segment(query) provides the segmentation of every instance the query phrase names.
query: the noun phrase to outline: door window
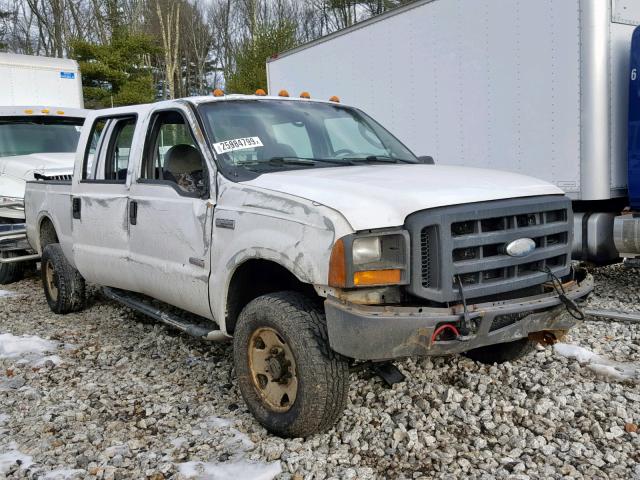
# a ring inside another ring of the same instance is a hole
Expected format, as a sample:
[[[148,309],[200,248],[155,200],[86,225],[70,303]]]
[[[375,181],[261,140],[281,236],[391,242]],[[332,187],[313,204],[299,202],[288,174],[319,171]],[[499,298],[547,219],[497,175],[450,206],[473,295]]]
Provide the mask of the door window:
[[[128,116],[124,117],[104,117],[96,119],[93,125],[84,157],[82,179],[86,181],[99,181],[113,183],[125,183],[136,120],[136,116]]]
[[[104,179],[124,183],[126,179],[129,160],[133,136],[135,129],[135,118],[126,118],[117,120],[114,126],[110,139],[104,164]]]
[[[205,166],[202,156],[189,127],[181,113],[174,111],[158,112],[152,121],[147,141],[141,175],[141,180],[167,183],[173,185],[181,194],[199,196],[203,195],[206,191]]]

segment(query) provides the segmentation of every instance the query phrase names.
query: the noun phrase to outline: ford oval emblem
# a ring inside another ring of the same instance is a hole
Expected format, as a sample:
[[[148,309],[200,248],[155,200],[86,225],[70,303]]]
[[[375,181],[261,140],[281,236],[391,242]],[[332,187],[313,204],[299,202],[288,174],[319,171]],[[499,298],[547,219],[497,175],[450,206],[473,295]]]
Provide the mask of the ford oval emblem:
[[[535,250],[536,246],[535,241],[529,238],[521,238],[511,242],[506,245],[506,252],[508,256],[515,257],[524,257],[530,254]]]

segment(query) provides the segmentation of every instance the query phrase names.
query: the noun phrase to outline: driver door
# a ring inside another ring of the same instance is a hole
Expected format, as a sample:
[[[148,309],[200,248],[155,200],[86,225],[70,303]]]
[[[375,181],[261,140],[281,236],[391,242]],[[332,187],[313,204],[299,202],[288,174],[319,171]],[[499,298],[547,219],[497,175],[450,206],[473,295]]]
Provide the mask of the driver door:
[[[208,284],[210,269],[211,234],[214,203],[208,199],[208,168],[184,111],[176,109],[156,112],[151,117],[145,143],[140,172],[132,183],[129,198],[129,252],[137,291],[204,317],[211,318],[208,296]]]

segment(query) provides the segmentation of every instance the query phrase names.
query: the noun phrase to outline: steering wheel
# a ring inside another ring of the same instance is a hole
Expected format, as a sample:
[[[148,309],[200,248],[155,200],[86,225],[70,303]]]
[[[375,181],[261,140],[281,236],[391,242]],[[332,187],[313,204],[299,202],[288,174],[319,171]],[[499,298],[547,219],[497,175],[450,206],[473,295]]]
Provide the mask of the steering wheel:
[[[337,156],[351,155],[355,154],[355,152],[349,149],[343,148],[345,149],[340,149],[334,152],[334,155]]]

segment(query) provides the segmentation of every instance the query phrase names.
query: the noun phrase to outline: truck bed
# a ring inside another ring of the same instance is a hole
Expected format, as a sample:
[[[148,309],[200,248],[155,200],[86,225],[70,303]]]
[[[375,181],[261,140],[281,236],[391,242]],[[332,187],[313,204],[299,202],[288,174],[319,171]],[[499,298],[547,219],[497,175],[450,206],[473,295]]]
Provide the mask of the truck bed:
[[[71,185],[71,181],[47,180],[27,182],[25,194],[25,211],[27,238],[32,248],[39,253],[42,253],[40,242],[40,231],[43,226],[43,218],[46,214],[53,223],[58,237],[58,241],[61,245],[67,258],[72,260],[71,250],[72,246]]]

